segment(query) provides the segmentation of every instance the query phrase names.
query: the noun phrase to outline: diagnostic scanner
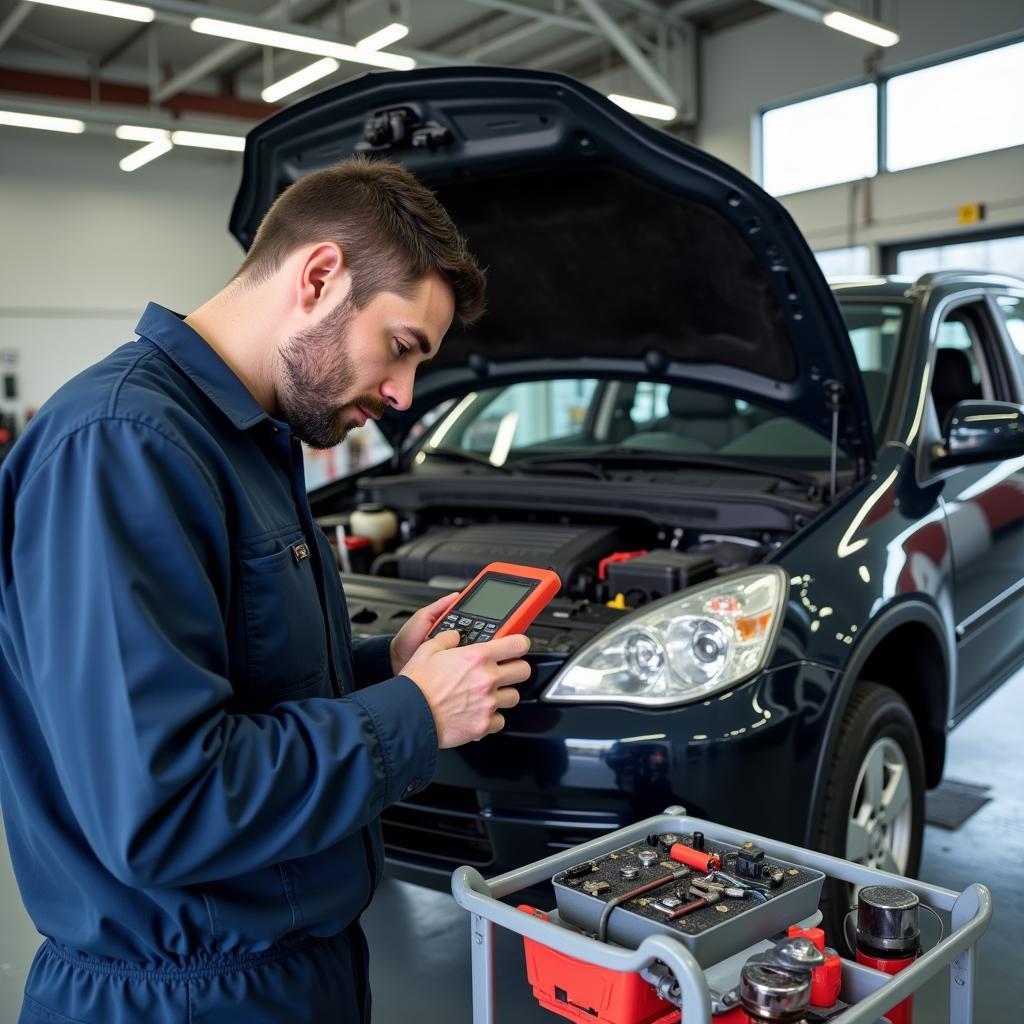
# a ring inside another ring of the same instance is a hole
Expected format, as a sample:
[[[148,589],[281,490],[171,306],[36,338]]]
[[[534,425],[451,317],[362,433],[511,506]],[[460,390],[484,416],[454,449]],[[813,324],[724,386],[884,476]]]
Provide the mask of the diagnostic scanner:
[[[428,635],[430,639],[447,630],[456,630],[461,637],[459,646],[486,642],[503,636],[524,633],[538,614],[561,589],[561,580],[554,571],[498,561],[486,566],[458,596],[434,624]]]

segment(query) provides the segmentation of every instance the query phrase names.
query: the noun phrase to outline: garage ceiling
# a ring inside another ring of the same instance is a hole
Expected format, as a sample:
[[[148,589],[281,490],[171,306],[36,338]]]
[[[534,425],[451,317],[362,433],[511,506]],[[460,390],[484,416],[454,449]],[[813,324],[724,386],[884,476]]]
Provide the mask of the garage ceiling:
[[[155,8],[156,20],[146,24],[21,0],[0,0],[0,108],[83,118],[92,125],[121,123],[130,111],[136,124],[240,133],[277,108],[260,99],[263,88],[312,63],[318,57],[202,35],[188,27],[196,15],[227,19],[353,44],[395,21],[408,25],[409,33],[385,51],[413,58],[419,66],[474,63],[497,64],[561,71],[591,82],[600,88],[661,102],[676,98],[675,129],[683,132],[696,119],[696,43],[698,36],[766,13],[771,9],[753,0],[413,0],[216,0],[211,6],[190,0],[138,0]],[[343,61],[334,73],[287,97],[287,103],[368,70],[367,66]]]

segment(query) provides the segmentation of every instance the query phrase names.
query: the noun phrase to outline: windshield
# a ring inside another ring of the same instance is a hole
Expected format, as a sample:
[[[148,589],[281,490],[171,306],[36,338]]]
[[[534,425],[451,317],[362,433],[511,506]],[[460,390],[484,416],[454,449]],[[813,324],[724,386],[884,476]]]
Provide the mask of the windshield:
[[[454,406],[431,433],[423,452],[440,455],[462,453],[497,466],[534,456],[584,454],[600,449],[617,448],[670,454],[765,460],[816,468],[826,465],[830,452],[828,440],[795,419],[768,408],[719,393],[654,380],[634,381],[581,378],[524,382],[472,393]],[[844,301],[842,307],[864,384],[876,437],[887,412],[887,399],[903,326],[903,307],[895,303]]]

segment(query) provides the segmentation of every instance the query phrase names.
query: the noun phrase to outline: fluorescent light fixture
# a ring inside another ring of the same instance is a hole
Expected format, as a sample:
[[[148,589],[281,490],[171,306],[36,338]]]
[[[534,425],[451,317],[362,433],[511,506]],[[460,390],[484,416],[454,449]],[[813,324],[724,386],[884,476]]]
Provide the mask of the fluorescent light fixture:
[[[394,54],[377,52],[318,38],[202,17],[191,20],[190,27],[196,32],[258,45],[335,58],[339,60],[398,70],[409,70],[415,67],[415,61],[411,58]]]
[[[673,106],[617,94],[610,94],[609,99],[627,111],[636,115],[658,120],[671,121],[676,118],[677,112]]]
[[[893,46],[900,41],[900,36],[895,32],[868,20],[838,11],[831,11],[823,15],[822,20],[826,26],[883,47]]]
[[[168,140],[171,132],[163,129],[132,125],[121,125],[115,131],[115,135],[118,139],[130,141],[153,142]]]
[[[265,88],[261,94],[261,98],[268,103],[273,103],[338,70],[340,65],[334,58],[323,58],[276,82]]]
[[[245,150],[245,137],[187,131],[174,131],[171,136],[171,142],[175,145],[241,152]]]
[[[89,13],[99,14],[139,22],[148,23],[153,21],[155,17],[154,9],[146,6],[109,0],[31,0],[31,2]]]
[[[120,169],[126,172],[131,172],[170,151],[174,147],[168,139],[162,139],[153,141],[123,158],[119,163]]]
[[[405,37],[410,30],[405,24],[394,22],[359,41],[355,44],[358,49],[372,51],[381,50]]]
[[[0,110],[0,125],[55,131],[74,134],[82,134],[85,130],[85,124],[82,120],[58,117],[27,114]]]

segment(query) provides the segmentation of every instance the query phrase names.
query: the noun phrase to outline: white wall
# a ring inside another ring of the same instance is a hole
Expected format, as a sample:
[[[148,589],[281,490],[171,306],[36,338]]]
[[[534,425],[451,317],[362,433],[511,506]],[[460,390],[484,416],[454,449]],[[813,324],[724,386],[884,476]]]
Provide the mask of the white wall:
[[[26,408],[40,405],[63,381],[133,336],[133,327],[150,299],[186,313],[222,286],[239,265],[243,251],[227,232],[227,219],[242,169],[239,155],[176,151],[129,175],[117,169],[117,162],[132,146],[103,136],[69,136],[0,127],[0,351],[17,350],[18,399],[0,401],[0,410],[22,417]]]
[[[706,37],[701,50],[701,110],[697,144],[748,174],[752,173],[752,127],[759,108],[860,79],[872,46],[796,16],[774,13]],[[987,203],[989,225],[1024,224],[1024,146],[879,176],[863,184],[834,186],[781,198],[815,248],[899,241],[957,232],[956,207],[969,202]],[[879,69],[886,72],[970,44],[983,42],[1010,33],[1024,33],[1024,4],[1019,0],[977,0],[971,3],[939,3],[934,0],[882,0],[880,18],[900,30],[902,42],[883,51]],[[866,10],[865,4],[849,3],[854,10]]]

